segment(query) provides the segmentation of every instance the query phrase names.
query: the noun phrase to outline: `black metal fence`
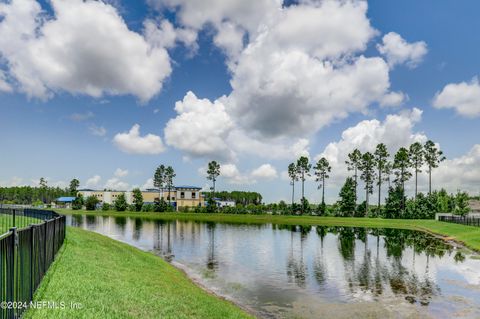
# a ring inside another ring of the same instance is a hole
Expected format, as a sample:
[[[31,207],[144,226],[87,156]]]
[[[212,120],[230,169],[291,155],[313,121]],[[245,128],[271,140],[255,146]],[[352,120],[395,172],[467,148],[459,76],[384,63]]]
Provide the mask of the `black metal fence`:
[[[17,209],[13,211],[1,208],[0,217],[9,220],[15,226],[11,228],[7,232],[0,236],[0,297],[1,301],[0,314],[0,319],[19,318],[29,306],[35,292],[58,251],[64,242],[65,234],[65,217],[52,211],[29,209]],[[24,228],[26,222],[31,223]]]
[[[441,221],[460,224],[480,227],[480,218],[478,217],[471,217],[451,216],[439,216],[437,220]]]

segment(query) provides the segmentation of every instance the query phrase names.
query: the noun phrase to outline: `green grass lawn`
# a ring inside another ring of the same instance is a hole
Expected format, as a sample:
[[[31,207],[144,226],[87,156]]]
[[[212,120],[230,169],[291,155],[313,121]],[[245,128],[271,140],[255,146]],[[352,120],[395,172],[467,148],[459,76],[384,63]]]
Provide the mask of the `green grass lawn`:
[[[369,227],[372,228],[393,228],[418,230],[448,237],[480,252],[480,227],[466,226],[457,224],[427,220],[390,219],[368,218],[330,217],[300,216],[258,215],[209,214],[199,213],[153,213],[131,212],[101,211],[88,211],[56,210],[60,213],[65,214],[84,214],[110,216],[141,217],[146,219],[185,220],[205,221],[235,223],[248,223],[252,224],[270,223],[296,225],[314,225],[337,226]]]
[[[37,224],[43,222],[39,219],[29,217],[17,216],[15,220],[15,226],[19,229],[26,227],[31,224]],[[11,215],[0,214],[0,235],[5,233],[8,232],[13,225],[13,220]]]
[[[34,299],[38,301],[66,302],[66,309],[30,309],[23,318],[220,318],[250,318],[248,314],[228,301],[223,300],[204,291],[188,279],[184,273],[170,265],[159,257],[101,235],[76,228],[68,227],[65,243],[38,289]],[[82,309],[70,309],[70,302],[82,304]]]

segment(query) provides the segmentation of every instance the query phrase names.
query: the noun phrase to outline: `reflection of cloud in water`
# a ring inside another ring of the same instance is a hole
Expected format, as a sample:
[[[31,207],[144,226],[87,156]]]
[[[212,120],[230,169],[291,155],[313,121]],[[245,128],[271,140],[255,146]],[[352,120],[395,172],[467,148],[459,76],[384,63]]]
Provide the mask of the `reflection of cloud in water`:
[[[435,317],[450,316],[479,304],[480,294],[477,288],[480,283],[480,277],[476,271],[480,261],[458,256],[456,251],[441,241],[425,234],[408,231],[388,230],[368,230],[361,228],[331,227],[307,227],[272,225],[259,226],[203,223],[188,221],[155,221],[108,217],[87,220],[85,216],[72,217],[68,221],[77,226],[94,230],[165,257],[170,256],[198,275],[205,284],[219,293],[233,296],[240,303],[251,306],[266,315],[274,313],[281,316],[328,317],[337,312],[336,318],[370,315],[382,317],[411,315],[424,317],[428,314]]]

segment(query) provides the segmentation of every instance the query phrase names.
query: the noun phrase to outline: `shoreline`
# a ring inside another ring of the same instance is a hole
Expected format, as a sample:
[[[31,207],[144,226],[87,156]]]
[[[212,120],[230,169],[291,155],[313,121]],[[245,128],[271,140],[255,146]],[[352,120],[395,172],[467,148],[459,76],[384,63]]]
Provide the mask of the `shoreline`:
[[[110,217],[123,217],[140,218],[148,220],[176,220],[244,224],[273,224],[296,225],[327,226],[361,227],[370,228],[393,228],[420,231],[433,235],[439,236],[444,240],[449,240],[468,248],[476,252],[480,252],[480,227],[469,226],[432,220],[394,219],[369,218],[361,217],[330,217],[308,216],[276,215],[241,215],[213,213],[215,214],[195,213],[155,213],[133,212],[97,211],[73,210],[57,209],[60,214],[71,215],[105,216]]]

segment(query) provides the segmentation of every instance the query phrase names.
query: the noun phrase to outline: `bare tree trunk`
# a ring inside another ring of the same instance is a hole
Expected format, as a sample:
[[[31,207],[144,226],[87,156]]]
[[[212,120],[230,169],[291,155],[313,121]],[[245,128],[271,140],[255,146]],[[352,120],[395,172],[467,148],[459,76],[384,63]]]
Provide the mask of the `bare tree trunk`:
[[[429,167],[429,194],[431,194],[431,171],[432,171],[431,167]]]
[[[378,186],[378,213],[380,212],[381,198],[381,188],[382,180],[382,176],[381,172],[382,173],[381,169],[379,169]]]
[[[417,197],[418,181],[418,170],[416,166],[415,171],[415,201]]]
[[[294,204],[294,198],[295,186],[294,188],[295,184],[294,180],[292,180],[292,208]]]
[[[324,202],[325,186],[325,178],[323,175],[322,181],[323,179],[322,183],[323,181],[322,192],[322,204],[326,203]]]

